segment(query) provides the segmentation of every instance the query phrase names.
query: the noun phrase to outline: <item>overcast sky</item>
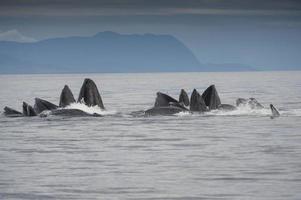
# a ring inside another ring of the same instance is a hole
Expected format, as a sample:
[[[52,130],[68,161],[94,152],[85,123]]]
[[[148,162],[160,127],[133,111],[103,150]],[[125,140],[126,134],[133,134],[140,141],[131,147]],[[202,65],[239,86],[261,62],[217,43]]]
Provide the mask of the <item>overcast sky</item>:
[[[260,67],[270,67],[287,65],[287,67],[301,67],[301,37],[301,1],[295,0],[230,0],[226,1],[214,0],[94,0],[26,0],[0,0],[0,40],[15,40],[23,42],[31,42],[47,38],[76,35],[93,35],[98,32],[107,30],[122,33],[161,33],[174,35],[189,47],[202,63],[238,63]]]

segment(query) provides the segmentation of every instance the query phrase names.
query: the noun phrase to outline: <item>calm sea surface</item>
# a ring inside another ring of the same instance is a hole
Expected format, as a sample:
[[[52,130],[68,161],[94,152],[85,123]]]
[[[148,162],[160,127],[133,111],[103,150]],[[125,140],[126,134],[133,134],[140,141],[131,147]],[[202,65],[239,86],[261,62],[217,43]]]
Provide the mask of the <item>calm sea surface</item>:
[[[27,118],[8,118],[0,115],[0,199],[149,199],[232,199],[294,200],[301,199],[301,72],[247,72],[243,73],[175,73],[119,74],[0,75],[0,107],[9,106],[20,110],[23,101],[33,104],[36,96],[58,104],[60,92],[65,84],[69,85],[76,98],[84,78],[91,78],[96,82],[107,110],[104,117],[81,117],[68,118],[51,116],[44,118],[37,117]],[[223,103],[235,104],[236,97],[254,97],[266,107],[272,102],[279,110],[282,117],[271,120],[269,109],[254,111],[244,108],[230,112],[215,111],[205,114],[181,114],[173,116],[135,117],[129,113],[152,107],[157,91],[166,92],[177,99],[182,87],[190,94],[195,87],[200,93],[211,84],[215,84]],[[73,105],[89,111],[98,109],[77,105]]]

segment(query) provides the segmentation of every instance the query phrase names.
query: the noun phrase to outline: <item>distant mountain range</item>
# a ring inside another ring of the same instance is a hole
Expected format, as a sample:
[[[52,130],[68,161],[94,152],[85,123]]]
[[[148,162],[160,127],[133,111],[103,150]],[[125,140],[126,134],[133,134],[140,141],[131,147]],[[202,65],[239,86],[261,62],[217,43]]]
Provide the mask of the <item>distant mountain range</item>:
[[[101,32],[91,37],[70,37],[49,39],[37,42],[27,43],[10,42],[4,41],[0,42],[0,73],[63,73],[108,72],[152,72],[201,71],[240,71],[255,70],[251,67],[238,64],[201,64],[189,49],[181,42],[174,37],[169,35],[162,35],[146,34],[140,35],[134,34],[130,35],[120,34],[112,32]]]

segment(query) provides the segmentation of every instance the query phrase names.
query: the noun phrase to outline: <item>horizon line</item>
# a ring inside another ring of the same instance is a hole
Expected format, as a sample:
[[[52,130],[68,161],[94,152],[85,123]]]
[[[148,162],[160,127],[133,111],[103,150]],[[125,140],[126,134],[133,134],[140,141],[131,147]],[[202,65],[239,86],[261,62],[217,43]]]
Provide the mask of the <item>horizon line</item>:
[[[37,72],[38,73],[0,73],[0,76],[11,75],[63,75],[70,74],[70,75],[74,74],[78,75],[79,74],[151,74],[170,73],[247,73],[270,72],[300,72],[301,70],[301,69],[279,69],[275,70],[271,69],[267,69],[263,70],[254,70],[234,71],[157,71],[149,72],[151,71],[145,72],[59,72],[61,73],[54,72],[44,73],[46,72],[41,73]]]

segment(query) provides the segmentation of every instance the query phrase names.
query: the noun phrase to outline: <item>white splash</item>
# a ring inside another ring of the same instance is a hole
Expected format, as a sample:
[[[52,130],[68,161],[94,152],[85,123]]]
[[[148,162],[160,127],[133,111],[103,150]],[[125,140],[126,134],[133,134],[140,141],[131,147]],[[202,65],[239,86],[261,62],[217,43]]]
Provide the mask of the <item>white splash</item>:
[[[90,114],[94,114],[94,113],[102,115],[113,115],[117,113],[117,111],[111,110],[104,110],[100,108],[97,106],[88,106],[84,104],[80,103],[73,103],[68,106],[62,109],[78,109]]]
[[[192,114],[191,113],[187,111],[182,111],[184,112],[180,112],[175,114],[177,116],[181,116],[179,117],[183,116],[187,116]]]
[[[270,108],[254,109],[253,109],[246,105],[241,105],[243,106],[238,106],[237,109],[233,110],[228,110],[230,111],[224,110],[213,110],[209,112],[204,113],[205,115],[209,115],[226,116],[238,116],[245,115],[262,116],[267,116],[271,115],[271,111]]]

